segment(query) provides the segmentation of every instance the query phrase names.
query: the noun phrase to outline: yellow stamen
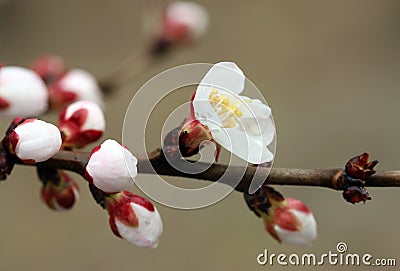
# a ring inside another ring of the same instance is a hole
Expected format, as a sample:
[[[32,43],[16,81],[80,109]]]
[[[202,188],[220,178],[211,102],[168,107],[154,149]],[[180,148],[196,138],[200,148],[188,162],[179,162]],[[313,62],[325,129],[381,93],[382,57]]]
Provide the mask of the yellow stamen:
[[[217,89],[213,88],[209,96],[209,100],[213,108],[221,118],[224,127],[229,128],[234,128],[237,124],[237,118],[243,117],[243,112],[239,109],[238,105],[239,105],[245,102],[251,102],[251,100],[240,101],[233,103],[230,102],[229,98],[225,96],[220,94]]]

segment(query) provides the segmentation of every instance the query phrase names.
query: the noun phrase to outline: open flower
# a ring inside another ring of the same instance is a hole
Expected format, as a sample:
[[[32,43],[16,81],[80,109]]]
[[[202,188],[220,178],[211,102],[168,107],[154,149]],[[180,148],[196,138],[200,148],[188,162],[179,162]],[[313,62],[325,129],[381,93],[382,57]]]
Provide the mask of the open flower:
[[[103,99],[101,91],[99,86],[94,76],[88,72],[84,70],[78,69],[74,69],[68,72],[55,83],[49,86],[50,98],[52,105],[59,106],[69,104],[75,101],[82,100],[87,100],[95,103],[102,107],[103,105]]]
[[[9,149],[11,153],[16,155],[18,158],[26,163],[34,163],[46,161],[57,153],[61,146],[61,135],[59,129],[54,125],[38,119],[21,119],[17,118],[12,122],[15,126],[10,132],[9,130],[6,138],[9,143]]]
[[[105,120],[103,112],[97,104],[89,101],[77,101],[66,107],[60,114],[58,126],[61,132],[63,140],[63,146],[68,147],[77,147],[79,148],[95,141],[101,137],[105,129]]]
[[[263,218],[266,230],[278,241],[294,245],[309,245],[317,238],[317,227],[315,219],[312,213],[304,203],[296,199],[288,198],[284,198],[280,193],[268,186],[264,186],[252,194],[245,194],[246,201],[250,209],[258,216]]]
[[[131,243],[141,247],[157,248],[158,244],[158,240],[161,235],[163,230],[163,226],[161,218],[155,206],[148,200],[142,197],[133,194],[127,191],[124,191],[120,193],[112,195],[106,198],[106,208],[110,216],[109,221],[111,229],[115,235],[126,240]]]
[[[176,1],[169,4],[168,5],[165,10],[163,25],[163,38],[169,42],[191,42],[196,41],[203,36],[207,29],[209,18],[206,10],[200,5],[196,3],[192,2]]]
[[[0,116],[11,117],[11,118],[18,117],[31,117],[38,116],[46,112],[48,108],[48,92],[44,83],[36,73],[28,69],[14,66],[7,66],[5,67],[0,67]]]
[[[131,189],[133,185],[133,181],[137,174],[137,158],[123,146],[114,140],[109,139],[102,144],[94,148],[90,155],[89,160],[85,167],[85,175],[87,180],[103,191],[109,193],[114,193],[126,190]]]
[[[50,209],[57,211],[63,211],[70,210],[78,202],[79,198],[79,189],[78,185],[74,179],[68,174],[61,170],[56,170],[56,174],[54,175],[52,179],[42,180],[44,182],[43,186],[41,190],[41,198]],[[50,169],[44,168],[43,171],[47,171]]]
[[[202,140],[212,140],[242,159],[253,164],[260,164],[272,161],[274,157],[272,152],[266,147],[273,141],[275,134],[275,129],[270,108],[259,100],[239,95],[244,90],[245,76],[235,63],[229,62],[221,62],[212,67],[202,80],[192,98],[191,111],[190,116],[183,125],[180,140],[180,146],[184,146],[188,149],[194,149]],[[203,137],[199,137],[197,132],[192,133],[192,131],[200,131],[199,125],[206,127],[210,134],[202,133]],[[192,139],[196,136],[196,140]]]

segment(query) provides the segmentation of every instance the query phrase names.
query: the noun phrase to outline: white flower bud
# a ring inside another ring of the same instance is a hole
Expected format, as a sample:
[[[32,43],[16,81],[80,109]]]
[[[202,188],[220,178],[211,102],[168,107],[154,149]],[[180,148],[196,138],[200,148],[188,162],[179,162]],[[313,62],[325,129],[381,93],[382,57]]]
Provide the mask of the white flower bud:
[[[124,239],[131,243],[140,247],[156,248],[158,245],[158,240],[162,233],[163,229],[162,221],[159,213],[153,204],[148,200],[142,197],[135,195],[128,191],[124,191],[116,196],[111,197],[106,203],[106,207],[110,215],[109,223],[111,228],[115,235]]]
[[[21,123],[8,135],[12,150],[19,159],[28,163],[34,163],[46,161],[57,153],[61,146],[62,141],[60,132],[55,125],[36,119],[26,119]]]
[[[200,5],[194,2],[176,1],[168,5],[165,12],[163,33],[165,39],[171,42],[175,42],[196,41],[202,37],[205,33],[207,29],[209,18],[206,10]]]
[[[298,246],[310,245],[317,237],[317,226],[316,221],[312,213],[304,203],[298,200],[290,198],[286,198],[283,205],[276,208],[271,215],[272,220],[265,220],[268,231],[281,242],[287,243],[293,245],[300,245]]]
[[[105,131],[105,120],[103,112],[97,104],[89,101],[78,101],[73,103],[64,109],[60,114],[59,121],[59,125],[58,125],[63,137],[63,146],[82,147],[99,139]]]
[[[109,139],[102,144],[93,149],[90,157],[85,169],[85,173],[87,180],[103,191],[109,193],[113,193],[129,189],[133,186],[133,181],[137,174],[137,159],[130,151],[114,140]]]
[[[48,108],[48,91],[42,79],[34,72],[25,68],[13,66],[0,67],[0,116],[15,118],[16,117],[31,117],[38,116],[46,112]]]
[[[73,69],[67,73],[57,82],[50,89],[50,96],[52,104],[57,105],[64,105],[79,100],[87,100],[95,103],[102,107],[103,107],[103,100],[102,93],[96,79],[93,75],[86,71],[81,69]]]

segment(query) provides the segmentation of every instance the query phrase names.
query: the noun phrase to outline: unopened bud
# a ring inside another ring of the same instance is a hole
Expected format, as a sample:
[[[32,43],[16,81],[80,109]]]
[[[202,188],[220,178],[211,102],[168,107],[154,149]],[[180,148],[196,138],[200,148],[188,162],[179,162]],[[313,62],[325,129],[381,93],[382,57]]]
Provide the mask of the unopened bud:
[[[154,205],[148,200],[142,197],[133,194],[127,191],[122,192],[111,196],[106,200],[106,207],[110,216],[109,221],[111,229],[115,235],[126,240],[131,243],[140,247],[156,248],[158,245],[158,240],[162,233],[163,229],[163,224],[159,213]]]
[[[87,180],[103,191],[109,193],[114,193],[130,189],[133,185],[133,181],[137,174],[137,159],[132,153],[123,146],[114,140],[109,139],[102,144],[94,148],[91,154],[88,162],[85,168],[85,175]]]
[[[73,103],[64,109],[60,114],[58,126],[61,132],[63,140],[63,146],[68,147],[76,147],[80,148],[99,139],[102,135],[105,129],[105,120],[103,112],[97,104],[89,101],[80,101]]]

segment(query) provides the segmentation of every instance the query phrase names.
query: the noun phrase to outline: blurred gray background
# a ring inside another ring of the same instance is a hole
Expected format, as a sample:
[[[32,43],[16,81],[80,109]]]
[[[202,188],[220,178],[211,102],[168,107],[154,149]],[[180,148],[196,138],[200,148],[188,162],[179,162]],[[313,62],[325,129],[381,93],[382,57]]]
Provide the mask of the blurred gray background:
[[[193,47],[181,49],[157,65],[150,67],[123,89],[106,100],[107,136],[120,140],[124,114],[132,96],[151,77],[167,68],[186,63],[201,62],[235,61],[264,94],[273,110],[278,134],[275,167],[316,168],[342,167],[348,158],[365,151],[370,152],[373,159],[380,159],[379,169],[398,169],[400,165],[399,153],[400,75],[399,47],[400,43],[400,0],[341,0],[263,1],[204,0],[199,2],[207,8],[211,17],[209,33],[201,43]],[[172,209],[157,205],[164,221],[165,231],[156,250],[140,249],[114,237],[108,226],[107,215],[93,201],[85,184],[81,182],[81,199],[76,209],[66,213],[56,213],[48,210],[39,197],[40,186],[32,167],[17,166],[9,179],[0,185],[0,270],[230,270],[299,270],[299,267],[257,266],[256,257],[266,248],[272,253],[299,253],[312,252],[319,254],[335,251],[337,242],[346,242],[350,252],[369,253],[378,258],[395,258],[399,261],[400,235],[399,188],[369,189],[373,200],[364,205],[353,206],[343,201],[340,193],[321,188],[295,187],[277,187],[284,195],[301,199],[312,209],[318,221],[319,237],[312,247],[302,248],[280,245],[265,232],[261,221],[248,210],[240,193],[233,193],[215,205],[198,210],[186,211]],[[142,13],[143,1],[78,0],[2,0],[0,4],[0,63],[28,66],[38,56],[48,53],[61,55],[70,67],[81,67],[99,76],[105,75],[121,62],[143,46]],[[372,268],[322,266],[302,269],[321,270],[366,270]],[[159,133],[148,138],[151,145],[159,145]],[[54,122],[58,115],[54,112],[43,117]],[[4,131],[9,122],[1,119],[0,129]],[[183,102],[191,97],[189,92],[187,97],[181,97]],[[387,267],[379,270],[397,270]],[[169,112],[168,104],[163,104]]]

